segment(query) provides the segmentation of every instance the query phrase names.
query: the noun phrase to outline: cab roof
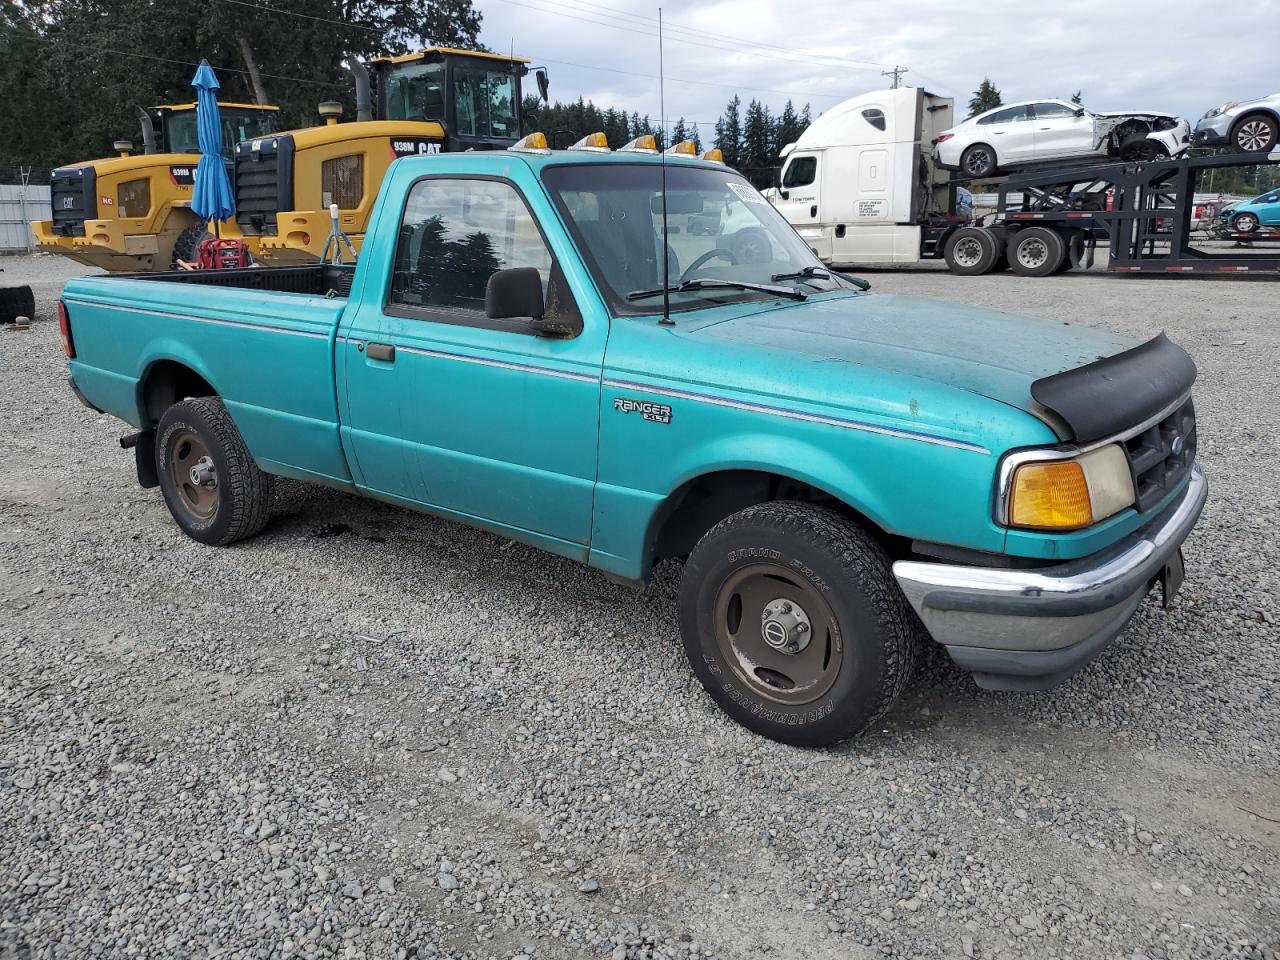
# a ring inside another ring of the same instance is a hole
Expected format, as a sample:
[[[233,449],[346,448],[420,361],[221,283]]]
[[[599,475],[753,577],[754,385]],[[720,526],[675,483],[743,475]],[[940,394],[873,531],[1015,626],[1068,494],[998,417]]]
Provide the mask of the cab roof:
[[[485,51],[477,51],[443,47],[431,47],[400,55],[375,57],[371,62],[376,63],[398,64],[414,62],[436,56],[450,55],[485,59],[508,63],[529,64],[529,59],[498,54]]]
[[[218,101],[219,108],[227,108],[270,111],[279,111],[279,106],[226,101]],[[158,111],[183,112],[197,109],[197,104],[193,103],[155,105],[152,109]]]
[[[422,156],[409,156],[395,162],[421,167],[423,174],[445,165],[451,170],[479,165],[499,167],[519,158],[536,172],[550,166],[567,165],[643,164],[656,166],[662,164],[662,155],[615,151],[607,153],[558,149],[545,154],[522,151],[504,150],[457,152]],[[741,175],[738,171],[724,164],[695,157],[667,155],[666,162],[669,166],[698,167]]]

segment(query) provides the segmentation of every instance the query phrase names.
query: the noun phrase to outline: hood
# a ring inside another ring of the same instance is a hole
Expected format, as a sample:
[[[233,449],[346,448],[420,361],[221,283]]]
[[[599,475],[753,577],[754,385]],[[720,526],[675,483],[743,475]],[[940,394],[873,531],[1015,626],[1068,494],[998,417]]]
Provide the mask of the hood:
[[[1108,118],[1159,118],[1176,120],[1181,119],[1176,115],[1165,111],[1151,110],[1124,110],[1120,111],[1091,111],[1094,116]]]
[[[126,158],[118,156],[88,160],[78,163],[64,164],[54,169],[53,174],[58,175],[73,171],[91,167],[100,175],[128,172],[167,165],[196,165],[200,158],[200,154],[157,153],[153,154],[135,153]]]
[[[801,355],[819,363],[870,369],[948,386],[1002,402],[1044,419],[1046,411],[1031,397],[1032,382],[1126,351],[1138,343],[1134,339],[1080,325],[898,295],[875,294],[837,296],[721,321],[702,330],[708,338]]]

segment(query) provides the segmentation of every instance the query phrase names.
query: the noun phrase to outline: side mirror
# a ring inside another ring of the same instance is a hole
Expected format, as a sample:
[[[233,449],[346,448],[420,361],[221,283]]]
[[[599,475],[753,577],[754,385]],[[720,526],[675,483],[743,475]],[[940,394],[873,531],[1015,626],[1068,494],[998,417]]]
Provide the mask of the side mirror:
[[[1075,108],[1074,114],[1077,118],[1085,116],[1086,111],[1081,107]]]
[[[538,270],[532,266],[499,270],[490,276],[486,286],[485,301],[486,316],[490,319],[530,318],[536,320],[543,316],[544,306],[542,283]]]
[[[539,69],[535,71],[535,78],[540,97],[545,103],[549,103],[548,93],[549,89],[549,80],[547,71],[544,69]]]
[[[779,189],[779,197],[784,200],[789,199],[789,191],[784,189]]]

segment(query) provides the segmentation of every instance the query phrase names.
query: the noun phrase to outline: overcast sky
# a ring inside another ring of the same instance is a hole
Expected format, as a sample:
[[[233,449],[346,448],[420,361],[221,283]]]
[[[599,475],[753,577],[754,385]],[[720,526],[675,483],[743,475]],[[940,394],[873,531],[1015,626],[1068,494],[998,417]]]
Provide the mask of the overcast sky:
[[[1229,99],[1247,99],[1280,91],[1280,3],[1275,0],[1176,0],[1172,2],[1088,0],[1060,3],[990,0],[979,3],[933,0],[805,0],[668,0],[664,2],[667,116],[699,121],[704,138],[734,92],[746,102],[755,96],[777,111],[788,100],[811,103],[815,115],[847,97],[889,85],[879,72],[897,63],[910,67],[904,82],[956,98],[958,116],[983,76],[990,76],[1007,101],[1045,97],[1067,98],[1081,88],[1085,105],[1097,109],[1161,109],[1181,114],[1194,123],[1207,109]],[[482,40],[492,49],[526,56],[550,69],[552,99],[573,100],[581,94],[601,107],[614,106],[658,118],[656,3],[629,0],[474,0],[483,15]]]

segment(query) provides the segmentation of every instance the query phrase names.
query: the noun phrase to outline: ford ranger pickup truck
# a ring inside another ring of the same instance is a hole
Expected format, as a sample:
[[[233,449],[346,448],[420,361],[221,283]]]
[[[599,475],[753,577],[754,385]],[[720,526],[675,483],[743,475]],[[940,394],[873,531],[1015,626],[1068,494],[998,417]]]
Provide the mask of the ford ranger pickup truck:
[[[1048,689],[1072,675],[1120,633],[1156,583],[1168,603],[1183,580],[1181,546],[1202,511],[1207,482],[1197,466],[1192,359],[1162,335],[1140,343],[1098,329],[867,291],[865,282],[828,271],[771,205],[743,177],[716,162],[644,152],[546,151],[534,136],[508,150],[403,158],[389,169],[357,264],[78,278],[67,284],[58,309],[73,389],[87,406],[127,421],[140,484],[159,487],[176,523],[193,539],[217,547],[255,535],[269,520],[273,477],[310,481],[464,522],[588,564],[616,579],[643,583],[660,560],[683,561],[678,623],[692,669],[716,703],[748,728],[786,743],[817,746],[852,736],[890,708],[908,680],[916,647],[931,638],[986,689]]]

